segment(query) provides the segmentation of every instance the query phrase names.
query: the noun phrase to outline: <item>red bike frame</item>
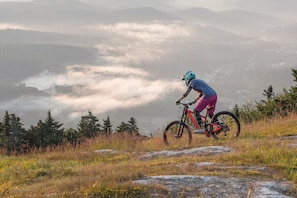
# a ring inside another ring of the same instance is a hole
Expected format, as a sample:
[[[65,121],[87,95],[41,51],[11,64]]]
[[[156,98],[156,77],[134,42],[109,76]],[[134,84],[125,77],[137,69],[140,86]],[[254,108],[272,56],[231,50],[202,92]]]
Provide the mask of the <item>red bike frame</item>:
[[[194,117],[194,112],[188,109],[187,110],[186,112],[191,121],[194,125],[196,129],[199,129],[200,127],[195,118]],[[203,122],[207,121],[204,119],[206,119],[205,116],[200,116],[203,118]]]
[[[200,127],[196,120],[194,116],[194,112],[191,110],[187,109],[186,112],[191,121],[194,125],[196,129],[199,129]],[[216,133],[222,129],[223,128],[219,125],[214,123],[210,123],[211,129],[212,129],[211,131],[212,133]],[[202,121],[204,124],[206,128],[207,126],[206,127],[207,117],[207,112],[205,116],[203,116],[201,115]]]

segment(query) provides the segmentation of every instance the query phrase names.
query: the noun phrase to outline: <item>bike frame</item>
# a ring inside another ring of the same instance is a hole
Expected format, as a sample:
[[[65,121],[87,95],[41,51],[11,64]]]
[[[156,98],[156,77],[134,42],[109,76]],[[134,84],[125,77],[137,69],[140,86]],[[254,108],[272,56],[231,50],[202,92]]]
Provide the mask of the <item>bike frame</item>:
[[[193,111],[189,109],[189,104],[180,103],[184,106],[183,113],[181,119],[182,122],[185,123],[186,123],[186,119],[188,116],[190,120],[193,124],[196,129],[199,129],[200,127],[196,120],[195,116],[194,118],[194,113]],[[212,130],[211,131],[212,133],[216,133],[220,131],[223,128],[220,125],[213,123],[210,122],[209,124]],[[202,123],[207,127],[206,125],[207,121],[207,111],[205,116],[201,115]]]
[[[194,112],[188,109],[186,111],[187,116],[189,117],[191,121],[194,125],[196,129],[199,129],[200,127],[196,120],[196,118],[194,116]],[[205,116],[201,116],[203,124],[204,122],[205,124],[207,117]]]

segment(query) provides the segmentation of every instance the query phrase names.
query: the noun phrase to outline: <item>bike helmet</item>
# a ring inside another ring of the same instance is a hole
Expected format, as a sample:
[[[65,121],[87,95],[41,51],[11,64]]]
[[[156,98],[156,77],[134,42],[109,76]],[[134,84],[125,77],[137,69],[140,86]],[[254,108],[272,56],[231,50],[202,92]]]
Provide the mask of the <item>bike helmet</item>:
[[[182,77],[181,80],[185,80],[186,86],[188,86],[191,80],[196,78],[196,75],[191,71],[186,72]]]

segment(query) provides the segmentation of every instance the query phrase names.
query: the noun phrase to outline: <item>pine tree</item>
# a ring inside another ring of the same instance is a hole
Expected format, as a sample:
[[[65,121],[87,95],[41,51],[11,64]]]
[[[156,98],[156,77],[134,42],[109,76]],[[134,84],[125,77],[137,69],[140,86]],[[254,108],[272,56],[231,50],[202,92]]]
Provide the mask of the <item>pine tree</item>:
[[[4,126],[1,120],[0,121],[0,148],[4,147],[5,138],[4,131],[3,133],[4,129],[3,131],[4,127]]]
[[[7,110],[3,119],[0,125],[1,130],[0,135],[0,146],[6,149],[9,154],[14,151],[18,151],[21,147],[24,142],[24,137],[25,129],[23,128],[19,117],[18,117],[14,114],[9,114]]]
[[[64,141],[66,141],[72,144],[72,145],[76,145],[80,140],[81,137],[80,136],[79,132],[76,130],[72,128],[69,128],[65,130],[63,135]]]
[[[45,126],[45,136],[44,140],[48,143],[46,144],[51,146],[54,145],[58,145],[62,143],[63,138],[64,128],[60,128],[64,125],[54,120],[54,119],[52,116],[50,111],[48,111],[47,116],[47,117],[44,122]]]
[[[27,143],[29,147],[35,146],[39,148],[40,147],[54,146],[57,145],[61,144],[63,139],[64,128],[60,128],[64,125],[54,120],[52,116],[50,111],[49,111],[46,118],[43,123],[40,119],[36,126],[31,126],[31,127],[28,131],[25,137]]]
[[[137,127],[137,123],[135,118],[133,117],[132,116],[128,122],[129,133],[137,135],[139,135],[139,128]]]
[[[43,146],[41,145],[46,145],[43,142],[44,137],[44,133],[43,132],[45,127],[43,122],[40,120],[39,120],[36,126],[31,126],[27,133],[26,134],[25,139],[29,148],[31,147],[35,147],[39,148]]]
[[[112,127],[109,116],[108,116],[106,120],[103,120],[103,132],[107,134],[110,134],[112,131]]]
[[[275,95],[275,93],[274,93],[272,85],[270,85],[266,91],[265,89],[263,94],[266,98],[266,102],[269,102],[272,98],[273,100],[273,98]]]
[[[43,142],[46,144],[43,146],[49,146],[58,145],[62,143],[64,128],[61,128],[63,124],[61,124],[53,119],[53,118],[50,111],[47,113],[47,117],[44,122],[44,129],[43,134],[44,132],[44,137]]]
[[[129,125],[127,123],[123,122],[120,122],[122,123],[118,126],[117,127],[116,131],[119,133],[125,132],[129,131]]]
[[[291,95],[294,100],[295,101],[296,101],[297,93],[297,85],[293,86],[292,85],[290,92],[291,90]],[[293,77],[294,77],[293,81],[297,82],[297,70],[295,69],[291,69]]]
[[[20,118],[15,115],[16,114],[12,114],[10,115],[11,121],[11,147],[13,151],[18,151],[21,147],[24,142],[24,138],[25,132],[26,131],[22,126],[24,125],[20,122]]]
[[[89,111],[88,115],[84,116],[81,117],[81,120],[78,125],[78,130],[80,134],[84,137],[88,137],[89,138],[97,136],[102,130],[101,131],[101,126],[98,122],[99,120]]]
[[[5,148],[6,146],[7,138],[5,128],[5,123],[4,125],[5,121],[3,117],[0,124],[0,146],[1,148]]]
[[[7,143],[9,137],[10,137],[12,133],[11,128],[11,119],[9,114],[7,110],[5,113],[5,115],[3,119],[3,134],[6,140]]]
[[[293,77],[294,77],[294,80],[293,81],[297,82],[297,69],[291,69]]]
[[[12,149],[11,139],[12,139],[11,120],[10,116],[7,110],[5,113],[5,115],[2,121],[1,139],[2,145],[3,148],[6,149],[7,153],[10,153]]]

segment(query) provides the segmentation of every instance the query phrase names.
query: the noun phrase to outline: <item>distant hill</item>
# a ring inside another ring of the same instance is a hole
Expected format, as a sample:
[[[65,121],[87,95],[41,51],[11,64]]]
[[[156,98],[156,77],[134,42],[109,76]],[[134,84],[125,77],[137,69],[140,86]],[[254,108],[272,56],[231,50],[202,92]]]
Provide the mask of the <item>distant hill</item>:
[[[177,15],[181,18],[189,19],[194,21],[194,22],[203,24],[209,26],[213,26],[221,28],[226,28],[231,31],[235,31],[241,30],[239,31],[245,30],[243,31],[253,32],[259,28],[260,29],[266,26],[268,27],[277,25],[281,25],[284,21],[280,19],[260,13],[241,10],[232,10],[216,12],[208,10],[209,9],[195,7],[177,12]]]
[[[93,36],[74,34],[49,32],[41,31],[25,30],[17,29],[6,29],[4,30],[0,30],[0,43],[6,44],[10,43],[10,44],[14,43],[23,44],[57,44],[83,46],[90,46],[94,44],[95,43],[99,43],[106,39],[106,38],[97,36]]]
[[[149,7],[154,8],[159,10],[168,11],[176,10],[176,8],[172,5],[171,4],[171,0],[161,0],[163,1],[157,0],[120,0],[122,1],[114,0],[99,0],[101,1],[95,0],[82,0],[82,1],[90,4],[95,5],[102,7],[105,7],[113,9],[125,9],[130,8]]]
[[[86,24],[91,23],[112,23],[122,21],[136,22],[156,20],[172,20],[176,18],[163,12],[150,7],[146,7],[122,9],[118,11],[113,11],[97,6],[92,6],[78,1],[66,0],[61,1],[55,0],[52,1],[40,0],[30,2],[26,3],[0,3],[0,11],[1,15],[0,22],[20,22],[28,24],[36,24],[36,23],[40,25],[45,24],[49,25],[50,24],[70,23],[73,24],[82,23]]]
[[[153,8],[147,7],[142,7],[138,8],[134,8],[126,9],[119,10],[115,12],[115,18],[119,21],[139,22],[150,21],[159,20],[163,21],[164,20],[176,20],[177,18],[178,17],[174,17],[164,12],[157,10]]]
[[[0,83],[3,82],[17,83],[18,82],[29,76],[35,75],[45,70],[51,70],[56,71],[63,70],[65,65],[77,64],[92,63],[92,62],[97,54],[95,48],[80,47],[58,44],[32,44],[0,44],[0,67],[1,71],[0,76]]]
[[[43,0],[37,0],[32,2],[22,3],[0,3],[0,11],[1,15],[0,22],[20,22],[30,24],[36,23],[41,25],[51,23],[61,23],[65,22],[72,23],[82,23],[86,21],[90,21],[94,22],[99,21],[104,21],[104,18],[111,18],[107,16],[111,13],[108,10],[102,9],[98,7],[89,5],[78,1],[66,0],[60,0],[62,1],[54,0],[49,1]]]

